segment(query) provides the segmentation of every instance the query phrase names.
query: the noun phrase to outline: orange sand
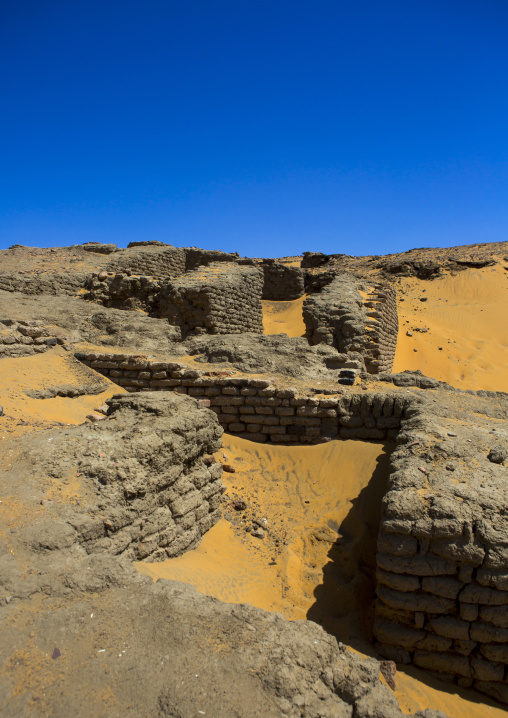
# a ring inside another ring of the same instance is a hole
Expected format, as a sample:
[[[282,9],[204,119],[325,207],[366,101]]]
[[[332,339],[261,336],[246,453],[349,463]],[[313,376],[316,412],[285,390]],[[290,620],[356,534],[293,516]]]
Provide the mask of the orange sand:
[[[369,652],[365,626],[371,619],[367,606],[372,602],[372,585],[366,573],[359,568],[374,552],[378,513],[387,471],[388,455],[383,444],[351,441],[335,441],[315,446],[293,446],[261,445],[224,434],[224,449],[216,456],[235,466],[235,474],[223,474],[228,496],[244,498],[254,510],[254,516],[268,519],[268,532],[264,540],[256,539],[244,530],[252,521],[242,522],[242,514],[225,507],[235,525],[224,518],[206,534],[198,548],[178,558],[159,563],[135,563],[137,569],[154,580],[165,578],[189,583],[199,591],[227,602],[248,603],[280,614],[289,619],[311,618],[362,653]],[[430,678],[423,672],[413,668],[397,673],[397,699],[406,713],[430,707],[445,711],[450,718],[501,718],[506,712],[487,699]]]
[[[293,301],[278,301],[262,300],[264,334],[270,335],[275,334],[285,333],[290,337],[297,337],[304,336],[305,332],[305,326],[302,315],[303,303],[307,295],[305,295]]]
[[[428,376],[445,381],[454,386],[462,388],[508,391],[508,269],[506,262],[498,262],[495,266],[481,269],[469,269],[431,281],[413,279],[402,279],[399,294],[399,315],[400,327],[393,371],[414,370],[419,369]],[[413,328],[428,328],[428,333],[416,332]],[[413,337],[405,336],[408,330],[412,331]],[[427,302],[421,302],[420,297],[427,297]]]
[[[86,419],[86,415],[93,412],[95,408],[102,405],[106,399],[115,394],[124,392],[123,388],[111,383],[109,389],[97,395],[72,398],[58,397],[47,399],[32,399],[26,395],[24,391],[33,389],[40,390],[53,386],[68,384],[75,386],[87,383],[87,373],[85,368],[75,360],[73,356],[58,346],[44,353],[20,358],[5,358],[1,359],[0,390],[0,403],[3,407],[5,415],[30,422],[35,421],[57,422],[73,424],[83,423]]]

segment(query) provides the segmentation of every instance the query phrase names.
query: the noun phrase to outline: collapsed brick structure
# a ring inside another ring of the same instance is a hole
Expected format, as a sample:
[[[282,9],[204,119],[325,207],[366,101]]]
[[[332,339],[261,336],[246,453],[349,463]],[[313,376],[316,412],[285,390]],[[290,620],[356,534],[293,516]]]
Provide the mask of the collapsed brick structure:
[[[389,372],[392,368],[397,339],[398,323],[395,292],[392,288],[377,284],[368,294],[361,295],[360,285],[365,286],[351,276],[344,273],[336,277],[319,292],[308,297],[304,302],[303,313],[308,339],[311,344],[325,343],[336,348],[340,353],[354,354],[356,358],[361,357],[366,369],[370,373]]]
[[[28,321],[8,319],[0,319],[0,357],[14,356],[25,356],[45,352],[52,346],[58,343],[63,344],[64,340],[61,336],[55,336],[44,324],[41,320],[34,320]]]
[[[229,263],[226,268],[223,264],[214,262],[207,267],[196,270],[163,285],[159,297],[158,316],[168,318],[169,323],[181,327],[183,336],[192,333],[231,334],[248,332],[263,333],[261,297],[263,276],[259,268]]]
[[[508,533],[506,492],[502,491],[506,473],[502,452],[487,454],[489,445],[496,446],[503,437],[490,430],[491,442],[484,442],[492,422],[507,417],[508,397],[503,393],[462,391],[447,387],[446,407],[436,405],[432,390],[446,388],[434,380],[403,375],[381,376],[384,380],[392,379],[398,390],[359,393],[354,388],[343,390],[340,396],[319,397],[302,395],[294,389],[279,389],[268,379],[241,377],[217,377],[174,362],[152,362],[140,356],[77,353],[78,359],[132,392],[169,391],[186,394],[211,407],[225,431],[253,441],[281,443],[313,443],[337,438],[396,441],[379,533],[376,566],[377,593],[375,631],[377,651],[389,659],[422,667],[462,686],[470,686],[508,703],[508,578]],[[419,391],[406,388],[419,385]],[[461,420],[467,414],[467,425]]]

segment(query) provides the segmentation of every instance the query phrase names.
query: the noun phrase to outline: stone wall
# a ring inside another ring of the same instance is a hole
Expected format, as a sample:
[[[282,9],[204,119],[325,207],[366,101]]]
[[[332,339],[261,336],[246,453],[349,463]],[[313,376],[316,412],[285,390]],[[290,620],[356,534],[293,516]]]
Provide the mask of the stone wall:
[[[287,266],[272,259],[263,259],[261,265],[264,275],[264,279],[262,299],[266,300],[281,301],[289,301],[294,300],[302,296],[305,290],[304,281],[304,274],[300,268]]]
[[[198,371],[178,362],[149,361],[145,358],[126,354],[103,354],[78,352],[74,355],[82,362],[131,392],[173,391],[191,396],[203,402],[215,412],[222,427],[228,432],[253,441],[281,443],[314,443],[336,438],[375,440],[395,439],[400,428],[402,418],[410,401],[401,393],[379,393],[347,394],[331,397],[302,396],[295,388],[279,389],[269,380],[244,377],[240,378],[215,376],[217,372]]]
[[[248,332],[263,333],[261,296],[263,279],[262,273],[258,268],[233,264],[213,263],[208,267],[198,269],[163,285],[159,297],[158,316],[167,318],[170,324],[181,327],[184,338],[190,333],[230,334]]]
[[[325,343],[336,348],[340,353],[361,356],[369,373],[389,372],[392,366],[397,341],[398,325],[395,290],[377,284],[369,294],[362,296],[358,279],[343,273],[321,289],[320,293],[309,296],[304,302],[303,313],[307,337],[311,345]]]
[[[442,418],[436,423],[436,416],[414,399],[413,406],[406,411],[398,449],[391,455],[391,471],[378,541],[377,567],[376,646],[381,655],[403,663],[412,663],[464,687],[471,686],[504,702],[508,702],[508,505],[506,490],[506,467],[502,465],[503,451],[486,453],[501,440],[491,428],[495,417],[506,416],[506,397],[500,401],[500,411],[494,412],[489,408],[483,422],[478,418],[483,410],[478,400],[461,393],[457,419],[471,411],[469,426]]]
[[[206,250],[192,247],[190,248],[184,248],[186,260],[186,271],[191,271],[195,269],[199,266],[207,266],[214,262],[235,262],[239,257],[238,253],[228,253],[217,250]]]
[[[313,444],[332,439],[395,440],[398,446],[391,456],[390,474],[378,539],[375,637],[377,650],[387,658],[434,671],[440,677],[477,689],[508,703],[508,501],[505,490],[506,474],[502,453],[486,455],[486,435],[495,446],[502,437],[488,427],[508,414],[508,397],[490,392],[448,390],[442,407],[436,400],[434,388],[380,392],[345,390],[337,396],[306,396],[291,388],[277,388],[270,379],[224,376],[225,372],[203,372],[175,362],[152,362],[143,357],[77,352],[76,358],[131,392],[173,391],[196,399],[198,406],[209,406],[226,432],[257,442]]]
[[[392,368],[396,350],[398,330],[398,319],[396,293],[392,287],[385,285],[377,284],[369,294],[364,306],[368,309],[367,314],[370,320],[368,324],[369,340],[366,346],[364,355],[367,371],[371,373],[379,373],[390,372]]]
[[[134,276],[123,273],[107,273],[103,271],[89,276],[86,281],[84,287],[86,291],[82,296],[86,300],[95,302],[107,307],[130,310],[135,309],[142,309],[150,314],[155,312],[158,305],[158,297],[160,289],[160,281],[146,276]]]
[[[75,296],[84,285],[88,275],[83,273],[42,273],[24,274],[22,271],[17,273],[0,273],[0,290],[11,292],[18,292],[31,295],[47,294],[52,295],[66,295]]]
[[[53,336],[41,320],[22,321],[18,321],[11,319],[0,319],[0,358],[5,357],[11,357],[26,356],[47,351],[49,347],[58,343],[63,344],[64,338]]]
[[[137,275],[144,275],[158,279],[178,277],[186,271],[186,255],[184,249],[168,245],[164,247],[152,246],[147,248],[142,245],[116,253],[113,260],[104,267],[107,272],[120,273],[130,272]]]
[[[68,523],[75,529],[81,543],[89,554],[106,553],[125,556],[132,559],[154,561],[176,556],[197,545],[205,532],[220,519],[222,464],[206,460],[208,455],[220,449],[222,430],[212,412],[197,408],[196,402],[177,394],[144,394],[140,395],[117,395],[108,400],[108,417],[103,421],[74,429],[71,445],[75,453],[79,473],[88,478],[97,491],[100,514],[95,516],[84,514],[68,517]],[[45,469],[51,473],[52,462],[59,463],[58,436]],[[69,451],[69,440],[62,448],[61,457]]]

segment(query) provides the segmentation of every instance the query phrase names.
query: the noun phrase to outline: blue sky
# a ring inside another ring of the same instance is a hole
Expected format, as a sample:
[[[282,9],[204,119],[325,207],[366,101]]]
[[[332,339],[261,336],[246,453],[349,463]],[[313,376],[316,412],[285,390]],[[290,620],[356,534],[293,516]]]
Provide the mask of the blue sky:
[[[443,246],[508,239],[508,8],[506,0],[318,0],[303,2],[296,0],[86,0],[2,0],[0,7],[0,249],[15,243],[36,246],[58,246],[92,241],[115,242],[121,247],[134,240],[154,239],[182,246],[217,248],[252,256],[285,256],[308,250],[352,254],[382,254],[426,246]]]

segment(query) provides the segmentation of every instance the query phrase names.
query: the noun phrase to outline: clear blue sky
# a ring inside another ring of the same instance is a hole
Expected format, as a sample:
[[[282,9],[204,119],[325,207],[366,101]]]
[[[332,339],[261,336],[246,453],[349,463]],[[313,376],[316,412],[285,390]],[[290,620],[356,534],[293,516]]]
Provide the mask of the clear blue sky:
[[[2,0],[0,4],[0,245],[56,246],[91,241],[114,242],[123,247],[131,240],[155,239],[179,245],[218,248],[252,256],[284,256],[308,250],[354,254],[381,254],[425,246],[508,240],[508,1],[499,0],[177,0]]]

